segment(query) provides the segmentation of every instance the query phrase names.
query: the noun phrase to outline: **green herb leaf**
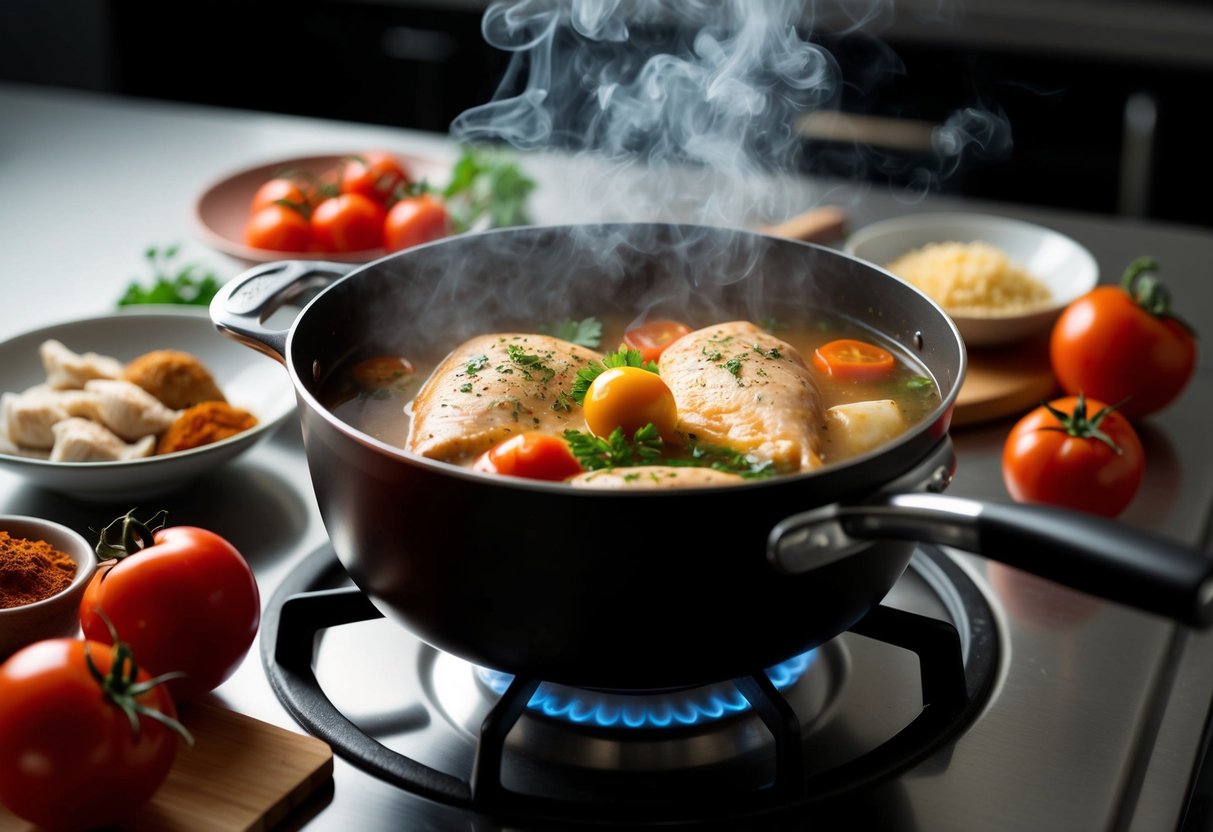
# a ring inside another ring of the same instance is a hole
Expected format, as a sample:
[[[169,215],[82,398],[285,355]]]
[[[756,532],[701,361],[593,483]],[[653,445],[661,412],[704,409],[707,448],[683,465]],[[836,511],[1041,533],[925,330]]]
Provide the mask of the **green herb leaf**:
[[[596,349],[601,345],[602,329],[602,322],[593,316],[577,321],[566,319],[543,330],[547,334],[592,349]]]
[[[571,429],[564,431],[563,436],[575,457],[584,469],[591,470],[654,464],[661,458],[663,442],[654,424],[650,423],[636,431],[630,440],[618,426],[605,439],[592,434]]]
[[[215,273],[196,262],[176,267],[172,262],[178,255],[180,248],[176,243],[161,249],[150,245],[143,254],[153,270],[150,282],[144,283],[137,279],[132,281],[117,302],[118,307],[142,304],[177,304],[205,306],[209,304],[222,285]]]
[[[537,184],[525,175],[515,161],[504,153],[466,145],[453,167],[450,181],[442,194],[456,232],[466,231],[484,219],[490,228],[530,224],[532,220],[528,208],[529,196]]]

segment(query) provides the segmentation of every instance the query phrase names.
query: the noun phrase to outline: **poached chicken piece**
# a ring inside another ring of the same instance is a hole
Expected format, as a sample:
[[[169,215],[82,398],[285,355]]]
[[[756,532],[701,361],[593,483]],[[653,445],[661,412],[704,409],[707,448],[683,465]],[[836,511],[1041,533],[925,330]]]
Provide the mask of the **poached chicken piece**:
[[[567,480],[572,486],[617,489],[653,489],[742,484],[746,481],[740,475],[705,467],[683,467],[652,465],[596,470],[579,474]]]
[[[592,350],[548,335],[508,333],[477,336],[467,341],[450,353],[429,377],[411,404],[411,424],[405,448],[425,457],[458,463],[467,461],[508,437],[528,430],[560,435],[566,428],[585,429],[581,408],[572,402],[571,391],[577,372],[603,356]]]
[[[695,442],[725,447],[772,463],[779,472],[795,472],[820,466],[818,428],[823,419],[821,396],[808,366],[796,348],[747,321],[735,321],[709,326],[682,336],[666,348],[659,360],[660,375],[673,392],[678,410],[678,432]]]

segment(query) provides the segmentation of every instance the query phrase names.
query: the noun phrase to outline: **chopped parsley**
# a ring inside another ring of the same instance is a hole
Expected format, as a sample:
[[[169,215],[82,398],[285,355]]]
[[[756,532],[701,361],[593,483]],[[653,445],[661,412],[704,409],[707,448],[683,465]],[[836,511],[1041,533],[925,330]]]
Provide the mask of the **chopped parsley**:
[[[487,355],[481,354],[472,358],[466,365],[465,370],[468,375],[475,375],[480,370],[485,368],[489,364],[489,359]]]
[[[528,354],[521,345],[511,344],[507,346],[507,353],[511,362],[521,368],[523,376],[528,380],[533,380],[532,370],[541,374],[544,382],[550,381],[557,372],[551,367],[543,362],[541,356],[534,354]],[[498,367],[498,372],[510,372],[509,370]]]

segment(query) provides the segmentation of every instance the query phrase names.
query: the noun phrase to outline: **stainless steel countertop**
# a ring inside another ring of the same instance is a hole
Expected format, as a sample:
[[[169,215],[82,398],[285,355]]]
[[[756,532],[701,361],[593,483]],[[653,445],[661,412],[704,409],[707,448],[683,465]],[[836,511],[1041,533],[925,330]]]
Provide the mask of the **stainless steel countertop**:
[[[232,170],[275,158],[346,151],[380,145],[451,160],[456,152],[446,137],[370,126],[147,102],[0,83],[0,226],[6,233],[0,252],[0,283],[6,290],[9,311],[0,319],[0,339],[53,322],[106,313],[132,278],[146,278],[141,254],[148,245],[183,241],[184,257],[211,265],[224,279],[236,276],[244,266],[206,248],[191,235],[192,198],[209,182]],[[292,422],[244,457],[153,508],[166,508],[173,523],[207,526],[232,540],[254,566],[265,600],[297,561],[327,539],[311,490],[298,423]],[[1102,625],[1129,639],[1117,656],[1084,658],[1105,674],[1120,657],[1121,684],[1148,699],[1153,689],[1163,697],[1139,716],[1144,731],[1157,721],[1157,741],[1142,762],[1142,800],[1120,817],[1124,828],[1147,830],[1171,827],[1195,749],[1192,725],[1202,723],[1213,687],[1213,636],[1187,633],[1143,614],[1117,608]],[[1213,256],[1213,235],[1207,230],[928,197],[917,203],[868,187],[795,180],[770,181],[766,222],[824,201],[849,207],[853,226],[909,211],[952,209],[991,211],[1048,224],[1075,237],[1095,252],[1105,280],[1115,280],[1129,260],[1146,253],[1157,255],[1183,312],[1206,332],[1213,332],[1213,282],[1206,279]],[[1198,377],[1180,401],[1151,421],[1145,435],[1150,460],[1145,486],[1121,520],[1194,545],[1206,545],[1213,494],[1213,450],[1207,440],[1207,415],[1213,411],[1213,345],[1203,339]],[[415,811],[409,797],[337,760],[333,799],[306,829],[405,828]],[[959,474],[949,492],[982,499],[1007,500],[998,472],[998,452],[1010,420],[955,431]],[[522,160],[540,183],[535,205],[538,222],[604,219],[568,183],[585,181],[588,161],[538,156]],[[8,472],[0,472],[0,512],[37,515],[65,523],[87,535],[130,506],[85,505],[27,486]],[[299,730],[270,690],[255,647],[236,675],[213,694],[216,701],[264,721]],[[1018,650],[1036,650],[1042,673],[1070,673],[1064,638],[1022,634],[1009,646],[1012,662]],[[1059,677],[1058,708],[1088,715],[1074,735],[1076,739],[1102,736],[1100,717]],[[1040,767],[1031,738],[991,722],[1006,735],[997,739],[1018,755],[1017,767]],[[997,777],[1008,762],[962,744],[957,751]],[[1041,604],[1065,604],[1067,591],[1046,584],[1030,590]],[[1181,657],[1173,690],[1159,688],[1167,671],[1165,653],[1173,648]],[[1010,776],[1005,799],[1033,785]],[[965,561],[992,596],[980,560]],[[940,828],[973,828],[943,813]],[[1000,828],[1038,828],[1010,818]],[[1053,762],[1069,771],[1065,757]]]

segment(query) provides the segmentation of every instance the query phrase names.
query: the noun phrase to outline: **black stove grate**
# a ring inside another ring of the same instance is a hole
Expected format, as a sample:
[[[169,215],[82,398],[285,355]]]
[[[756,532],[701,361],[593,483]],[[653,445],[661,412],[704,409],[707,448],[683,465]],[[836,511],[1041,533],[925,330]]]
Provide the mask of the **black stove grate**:
[[[591,825],[612,824],[695,824],[766,817],[857,792],[895,776],[933,754],[967,726],[989,692],[998,662],[996,640],[987,639],[980,650],[970,649],[968,659],[956,627],[941,620],[879,605],[851,628],[853,633],[913,652],[919,658],[922,708],[915,718],[894,736],[858,757],[826,770],[805,776],[800,720],[762,669],[734,681],[774,739],[775,775],[770,785],[736,794],[703,794],[694,801],[645,802],[568,800],[516,793],[503,786],[502,769],[506,738],[542,680],[515,677],[482,723],[470,776],[466,779],[437,770],[385,747],[344,716],[321,689],[313,669],[316,639],[324,629],[383,617],[362,591],[353,586],[320,590],[344,574],[331,547],[326,544],[309,555],[278,588],[263,617],[261,653],[271,687],[292,716],[309,732],[327,741],[338,755],[369,774],[412,793],[445,804],[516,821]],[[941,550],[923,545],[910,563],[933,583],[946,580],[961,603],[969,632],[993,633],[993,615],[977,587]]]

